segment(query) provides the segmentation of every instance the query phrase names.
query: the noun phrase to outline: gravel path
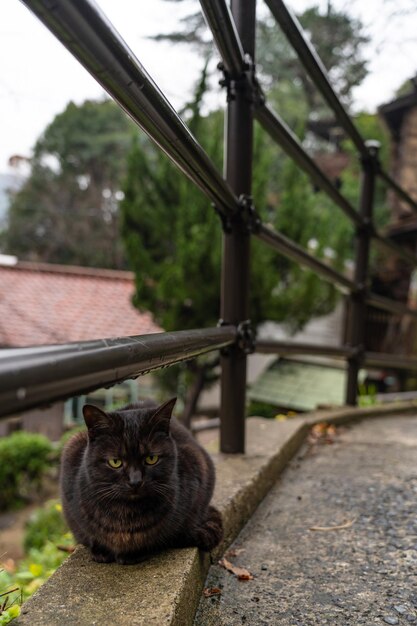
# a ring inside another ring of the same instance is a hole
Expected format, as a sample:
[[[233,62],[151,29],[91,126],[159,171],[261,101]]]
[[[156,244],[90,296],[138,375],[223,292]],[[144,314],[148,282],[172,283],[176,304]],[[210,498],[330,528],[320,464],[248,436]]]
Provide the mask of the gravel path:
[[[202,598],[194,626],[276,625],[289,626],[373,626],[417,624],[417,419],[409,417],[391,417],[371,420],[349,427],[340,428],[328,437],[334,443],[328,444],[321,438],[305,448],[294,460],[241,533],[232,547],[237,551],[227,559],[237,566],[246,568],[255,576],[253,580],[242,581],[217,564],[212,566],[205,587],[221,589],[221,594]],[[346,527],[332,530],[311,530],[311,527],[330,527],[338,525]]]

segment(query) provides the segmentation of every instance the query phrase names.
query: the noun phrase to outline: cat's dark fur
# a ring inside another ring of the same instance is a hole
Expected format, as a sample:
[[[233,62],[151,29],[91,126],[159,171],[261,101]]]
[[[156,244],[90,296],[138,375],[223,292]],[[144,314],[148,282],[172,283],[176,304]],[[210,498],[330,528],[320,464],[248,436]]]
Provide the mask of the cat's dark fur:
[[[118,411],[106,413],[91,405],[84,406],[84,417],[89,431],[74,434],[63,450],[61,471],[61,491],[64,514],[77,541],[90,548],[94,560],[104,562],[135,563],[150,553],[169,547],[196,546],[208,552],[218,544],[222,536],[222,523],[220,513],[209,504],[212,496],[215,477],[213,464],[207,452],[199,445],[188,431],[171,416],[175,402],[175,398],[160,406],[147,402],[128,406]],[[111,469],[108,459],[120,459],[124,464],[118,469]],[[146,465],[145,458],[150,455],[158,455],[159,459],[155,465]]]

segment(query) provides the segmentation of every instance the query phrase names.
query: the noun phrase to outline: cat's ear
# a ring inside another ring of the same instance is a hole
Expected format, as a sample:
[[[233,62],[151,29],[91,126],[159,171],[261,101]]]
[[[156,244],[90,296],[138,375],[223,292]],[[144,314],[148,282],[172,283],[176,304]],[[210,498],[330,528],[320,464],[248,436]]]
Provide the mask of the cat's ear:
[[[161,431],[169,434],[170,422],[171,418],[173,409],[177,399],[176,397],[169,400],[163,404],[158,407],[151,417],[150,423],[152,427],[152,431]]]
[[[90,434],[97,433],[102,430],[105,430],[109,428],[114,424],[110,416],[105,412],[99,408],[93,405],[87,404],[83,406],[83,414],[85,422]]]

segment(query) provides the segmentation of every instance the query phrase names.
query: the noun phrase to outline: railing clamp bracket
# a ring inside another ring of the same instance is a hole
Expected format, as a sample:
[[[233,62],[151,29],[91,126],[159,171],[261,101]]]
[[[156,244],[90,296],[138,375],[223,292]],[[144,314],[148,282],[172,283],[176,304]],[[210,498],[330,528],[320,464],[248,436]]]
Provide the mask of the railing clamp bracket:
[[[360,366],[364,361],[365,357],[365,346],[362,344],[358,345],[357,345],[352,353],[348,358],[348,362],[353,363],[355,363]]]
[[[232,219],[230,215],[226,214],[213,203],[212,204],[212,205],[215,211],[219,217],[222,225],[222,229],[225,234],[230,234],[232,231]]]
[[[238,325],[237,330],[238,339],[237,340],[237,344],[241,351],[245,354],[251,354],[255,351],[256,341],[256,333],[252,325],[250,320],[245,320]]]
[[[245,231],[249,234],[255,234],[259,232],[262,224],[260,217],[255,208],[252,197],[248,195],[242,194],[239,198],[239,213],[241,221],[243,222]]]
[[[256,333],[252,325],[250,320],[246,320],[239,323],[236,329],[237,332],[236,345],[239,350],[245,354],[251,354],[255,351],[256,341]],[[219,319],[217,327],[230,326],[231,324],[223,319]],[[221,354],[224,356],[230,356],[230,347],[221,349]]]
[[[217,67],[223,74],[223,78],[218,82],[221,86],[226,88],[227,94],[227,102],[235,100],[237,92],[242,91],[244,92],[248,101],[258,106],[265,103],[265,96],[256,76],[256,70],[254,62],[249,54],[245,54],[243,70],[240,75],[233,75],[227,70],[221,61]]]
[[[357,225],[356,230],[357,237],[358,236],[362,236],[367,235],[365,236],[371,237],[375,235],[375,229],[371,218],[364,218],[361,223]]]
[[[379,141],[373,140],[367,140],[365,143],[367,152],[361,156],[361,161],[362,167],[364,171],[372,172],[375,176],[381,168],[381,165],[379,159],[379,152],[381,145]]]

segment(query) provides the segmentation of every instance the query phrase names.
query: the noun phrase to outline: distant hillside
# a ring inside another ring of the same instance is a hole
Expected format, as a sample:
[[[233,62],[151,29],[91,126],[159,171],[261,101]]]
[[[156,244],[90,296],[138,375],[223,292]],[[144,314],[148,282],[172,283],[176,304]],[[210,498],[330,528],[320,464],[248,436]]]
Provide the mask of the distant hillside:
[[[0,226],[6,216],[7,212],[10,203],[9,192],[17,191],[23,183],[24,179],[23,177],[15,174],[0,173]]]

